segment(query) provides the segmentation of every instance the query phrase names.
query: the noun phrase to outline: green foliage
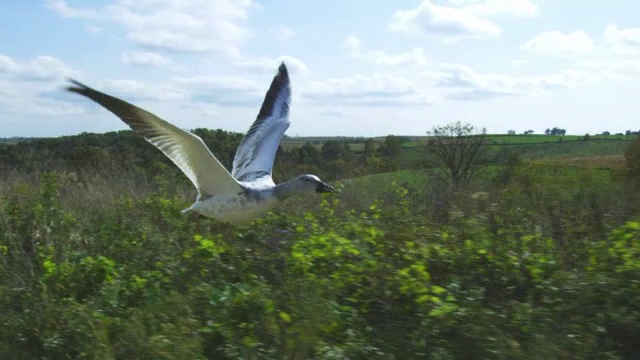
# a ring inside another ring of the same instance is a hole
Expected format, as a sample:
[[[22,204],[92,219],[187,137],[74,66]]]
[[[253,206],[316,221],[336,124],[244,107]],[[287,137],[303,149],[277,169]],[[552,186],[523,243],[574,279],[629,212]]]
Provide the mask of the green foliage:
[[[640,223],[636,222],[629,222],[622,227],[613,231],[611,235],[611,245],[608,249],[610,260],[609,265],[613,265],[616,273],[634,278],[640,277]]]
[[[624,153],[626,165],[629,175],[633,177],[640,178],[640,136],[636,136],[634,141],[626,147]]]
[[[365,140],[363,154],[363,158],[368,159],[373,157],[375,153],[376,147],[374,139],[369,139]]]
[[[640,337],[640,227],[636,214],[621,210],[627,193],[609,171],[527,163],[519,155],[505,156],[501,165],[490,167],[471,189],[444,198],[430,178],[418,171],[401,171],[344,180],[342,193],[320,198],[292,199],[249,226],[236,228],[209,219],[179,213],[193,199],[183,178],[153,152],[140,151],[147,164],[137,163],[127,131],[108,139],[84,133],[85,150],[95,141],[110,144],[108,153],[126,157],[130,168],[82,167],[30,173],[38,163],[25,157],[24,176],[4,177],[0,203],[0,358],[74,359],[78,358],[231,359],[455,359],[459,358],[514,359],[586,358],[597,359],[633,359],[640,351],[636,339]],[[339,159],[323,160],[320,145],[311,143],[281,152],[282,176],[302,170],[330,169],[336,177],[385,170],[385,154],[371,150],[366,162],[345,150]],[[229,163],[236,137],[232,134],[199,130],[206,142],[217,143]],[[84,177],[103,175],[112,182],[94,183]],[[144,192],[132,185],[137,178],[148,182]],[[51,140],[46,146],[63,151],[64,147]],[[108,162],[97,150],[90,158]],[[410,148],[403,148],[402,156],[412,153]],[[364,163],[357,170],[354,161]]]
[[[391,158],[395,158],[395,157],[399,156],[402,150],[402,139],[396,136],[388,135],[385,139],[381,147],[381,151],[387,156]]]
[[[611,353],[617,353],[623,358],[633,359],[640,351],[640,346],[637,342],[629,340],[640,336],[640,309],[638,305],[640,294],[640,222],[636,221],[631,221],[612,231],[609,241],[601,243],[591,249],[591,256],[588,277],[590,288],[587,293],[589,297],[584,299],[585,311],[590,311],[598,328],[602,333],[601,337],[605,348]]]

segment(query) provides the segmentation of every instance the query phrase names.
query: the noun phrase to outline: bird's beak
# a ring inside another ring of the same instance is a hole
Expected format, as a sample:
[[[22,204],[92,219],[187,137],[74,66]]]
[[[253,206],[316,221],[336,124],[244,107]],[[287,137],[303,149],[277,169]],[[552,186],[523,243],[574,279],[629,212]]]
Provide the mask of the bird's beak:
[[[319,182],[317,186],[315,190],[316,190],[316,193],[325,193],[332,192],[334,191],[334,187],[327,184],[323,182]]]

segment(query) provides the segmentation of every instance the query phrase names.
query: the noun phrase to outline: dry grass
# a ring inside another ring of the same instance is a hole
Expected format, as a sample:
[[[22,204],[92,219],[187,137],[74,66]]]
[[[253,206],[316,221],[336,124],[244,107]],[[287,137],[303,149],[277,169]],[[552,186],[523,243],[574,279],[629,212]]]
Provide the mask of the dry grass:
[[[616,170],[620,170],[625,168],[625,160],[623,155],[605,155],[601,156],[579,157],[571,157],[555,159],[535,160],[532,162],[536,163],[548,163],[559,164],[578,167],[598,168]]]

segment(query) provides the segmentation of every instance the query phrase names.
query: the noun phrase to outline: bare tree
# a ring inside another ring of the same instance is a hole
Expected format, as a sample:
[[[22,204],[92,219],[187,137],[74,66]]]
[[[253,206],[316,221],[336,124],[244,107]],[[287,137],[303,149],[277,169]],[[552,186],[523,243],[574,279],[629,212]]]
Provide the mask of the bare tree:
[[[449,181],[454,189],[467,185],[472,180],[487,166],[486,158],[489,140],[484,127],[480,133],[471,125],[458,122],[442,126],[437,126],[427,133],[430,137],[426,145],[428,166],[433,174],[442,180]]]

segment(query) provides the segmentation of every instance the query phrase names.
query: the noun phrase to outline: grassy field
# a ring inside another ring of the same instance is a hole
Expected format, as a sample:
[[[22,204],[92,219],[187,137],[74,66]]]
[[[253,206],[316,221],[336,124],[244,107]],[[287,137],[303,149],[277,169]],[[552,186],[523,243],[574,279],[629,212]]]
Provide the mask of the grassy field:
[[[536,163],[551,163],[567,165],[575,167],[583,167],[609,169],[623,169],[625,165],[624,155],[605,155],[603,156],[573,157],[567,157],[547,159],[531,160]]]
[[[341,180],[337,183],[343,189],[338,198],[343,200],[350,197],[349,194],[357,195],[359,205],[367,205],[378,199],[382,198],[396,192],[397,186],[412,190],[421,190],[429,187],[429,174],[424,170],[402,170],[391,172],[368,175]],[[576,176],[578,172],[588,171],[594,181],[609,181],[611,174],[609,166],[613,163],[624,167],[624,159],[620,156],[603,156],[601,157],[573,158],[550,160],[540,160],[530,161],[533,166],[545,167],[549,165],[570,165],[570,167],[562,167],[563,176]],[[502,167],[494,165],[487,167],[484,173],[485,182],[489,181]]]
[[[625,140],[590,140],[588,141],[560,141],[548,143],[521,143],[494,145],[494,147],[499,147],[505,150],[519,153],[523,158],[530,159],[549,159],[568,158],[583,157],[606,156],[622,155],[625,147],[632,142]]]
[[[489,134],[488,136],[493,144],[544,144],[560,142],[584,141],[584,135],[577,135],[555,136],[538,134],[532,135],[513,135]],[[281,143],[285,148],[294,147],[299,147],[309,142],[320,147],[324,141],[335,140],[349,143],[353,151],[362,151],[364,142],[370,138],[366,137],[334,136],[318,137],[286,137],[282,139]],[[428,140],[429,136],[417,136],[395,135],[403,139],[403,147],[414,147],[419,146]],[[600,135],[591,135],[589,140],[620,142],[628,142],[633,140],[633,136],[615,135],[606,136]],[[35,140],[37,138],[0,138],[0,143],[14,144],[21,141]],[[371,138],[379,145],[384,143],[386,136],[381,136]]]
[[[424,171],[420,170],[404,170],[370,175],[342,180],[338,183],[342,190],[338,198],[342,201],[347,201],[353,208],[365,208],[377,200],[388,200],[394,197],[396,188],[393,184],[411,189],[420,189],[425,186],[427,179]]]
[[[32,139],[30,138],[0,138],[0,144],[15,144],[21,141],[27,141]]]
[[[489,135],[490,139],[496,143],[501,144],[511,144],[540,143],[556,142],[561,140],[564,141],[579,141],[584,140],[584,135],[569,135],[561,136],[536,134],[532,135],[504,135],[492,134],[494,135]],[[632,136],[616,135],[604,136],[602,135],[591,135],[588,140],[632,140]]]
[[[574,135],[561,136],[539,135],[494,135],[489,135],[490,142],[495,146],[503,146],[507,149],[512,149],[522,153],[525,158],[551,158],[584,156],[588,157],[595,156],[601,156],[620,155],[625,147],[633,140],[632,136],[617,135],[605,136],[600,135],[592,136],[588,140],[584,140],[584,136]],[[358,152],[363,151],[365,138],[339,137],[290,137],[282,140],[282,144],[285,148],[298,147],[310,142],[320,148],[323,142],[330,140],[347,141],[352,151]],[[429,139],[425,136],[398,136],[406,140],[402,147],[409,148],[419,147]],[[383,144],[385,137],[374,137],[375,141],[379,146]]]

